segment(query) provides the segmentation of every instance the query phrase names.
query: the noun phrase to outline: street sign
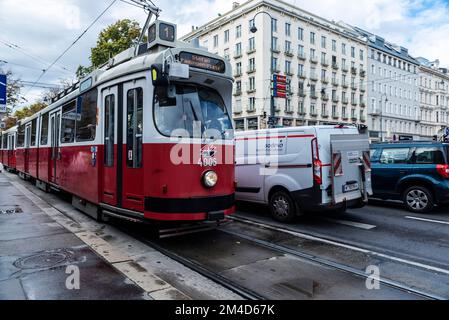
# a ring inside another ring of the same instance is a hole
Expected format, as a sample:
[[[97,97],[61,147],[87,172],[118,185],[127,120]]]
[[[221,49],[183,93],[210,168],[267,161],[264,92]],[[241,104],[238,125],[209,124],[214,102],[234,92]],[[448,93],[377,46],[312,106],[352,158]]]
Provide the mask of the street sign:
[[[272,83],[272,96],[275,98],[286,98],[287,96],[287,77],[285,76],[280,75],[276,74],[273,74]]]
[[[7,109],[6,110],[6,106],[7,100],[6,102],[7,94],[7,79],[6,75],[0,74],[0,113],[6,113]]]

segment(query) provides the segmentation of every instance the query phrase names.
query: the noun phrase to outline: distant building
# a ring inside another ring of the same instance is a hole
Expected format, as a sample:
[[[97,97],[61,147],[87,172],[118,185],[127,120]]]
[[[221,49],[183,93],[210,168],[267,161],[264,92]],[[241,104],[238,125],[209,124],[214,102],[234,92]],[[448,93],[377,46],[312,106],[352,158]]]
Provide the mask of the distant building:
[[[200,44],[212,52],[221,55],[230,60],[233,66],[235,80],[233,101],[235,126],[237,130],[252,130],[266,127],[270,109],[271,83],[272,73],[286,75],[291,81],[291,94],[288,99],[275,98],[275,113],[277,125],[286,126],[347,123],[356,124],[367,124],[367,49],[366,42],[357,34],[335,23],[312,14],[280,0],[252,0],[242,4],[234,3],[232,10],[220,16],[201,27],[193,27],[191,32],[182,38],[187,41],[199,38]],[[258,28],[256,34],[249,31],[254,24]],[[254,16],[261,12],[269,13],[273,19],[266,14],[258,14],[254,21]]]
[[[427,136],[432,136],[436,135],[441,137],[445,132],[446,128],[449,127],[449,73],[447,68],[441,68],[438,60],[432,62],[424,58],[421,57],[416,59],[420,62],[419,73],[419,86],[420,96],[419,100],[421,111],[421,134]]]

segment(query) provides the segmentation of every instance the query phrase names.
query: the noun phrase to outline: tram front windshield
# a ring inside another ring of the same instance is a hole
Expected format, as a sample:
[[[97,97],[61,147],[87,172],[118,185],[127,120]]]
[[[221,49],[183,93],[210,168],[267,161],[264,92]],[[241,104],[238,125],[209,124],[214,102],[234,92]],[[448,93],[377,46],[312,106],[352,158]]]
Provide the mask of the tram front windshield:
[[[178,136],[179,128],[188,133],[191,137],[195,137],[199,134],[218,139],[232,139],[232,123],[222,98],[217,91],[207,87],[192,85],[177,84],[166,87],[155,87],[154,106],[155,120],[158,131],[166,136]]]

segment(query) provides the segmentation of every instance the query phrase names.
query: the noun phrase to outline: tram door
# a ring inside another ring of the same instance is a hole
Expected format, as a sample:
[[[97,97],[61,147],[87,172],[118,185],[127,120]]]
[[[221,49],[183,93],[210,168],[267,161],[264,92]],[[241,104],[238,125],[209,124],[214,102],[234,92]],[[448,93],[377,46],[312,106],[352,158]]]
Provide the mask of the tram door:
[[[59,178],[57,174],[57,168],[58,162],[61,158],[60,141],[60,132],[61,114],[61,110],[50,115],[50,119],[51,141],[51,158],[49,162],[49,181],[55,184],[59,184]]]
[[[102,185],[103,189],[102,198],[102,202],[114,206],[119,206],[118,198],[117,171],[119,158],[118,155],[117,143],[118,105],[118,86],[107,88],[102,91],[102,98],[104,119],[103,134],[103,142],[104,146],[103,155],[103,162]]]
[[[146,83],[144,79],[128,82],[123,84],[122,92],[123,92],[122,98],[123,130],[121,130],[122,138],[122,144],[121,149],[123,153],[122,170],[122,191],[121,195],[122,199],[122,207],[126,209],[143,212],[144,208],[143,159],[143,124],[144,92],[148,92],[148,90],[144,90]]]
[[[24,160],[24,171],[27,173],[29,173],[29,162],[30,154],[29,156],[30,151],[31,137],[31,123],[28,123],[25,129],[25,141]]]

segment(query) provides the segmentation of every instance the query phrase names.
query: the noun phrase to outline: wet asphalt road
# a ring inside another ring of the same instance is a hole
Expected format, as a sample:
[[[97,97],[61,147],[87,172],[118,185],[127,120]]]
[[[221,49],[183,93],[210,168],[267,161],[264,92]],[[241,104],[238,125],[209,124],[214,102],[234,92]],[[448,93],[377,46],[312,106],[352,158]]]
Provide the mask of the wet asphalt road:
[[[405,210],[400,203],[375,200],[371,200],[369,205],[361,209],[349,209],[345,215],[335,215],[323,213],[315,213],[299,218],[293,224],[285,225],[274,222],[269,216],[265,207],[245,204],[241,204],[239,214],[244,217],[250,217],[274,225],[291,228],[293,230],[334,240],[359,247],[384,253],[445,269],[449,268],[449,208],[438,208],[430,214],[414,214]]]

